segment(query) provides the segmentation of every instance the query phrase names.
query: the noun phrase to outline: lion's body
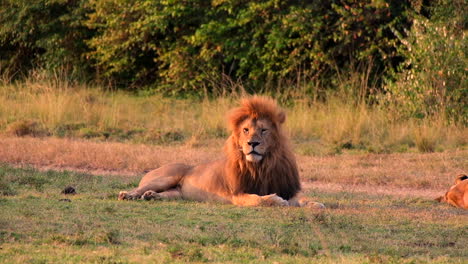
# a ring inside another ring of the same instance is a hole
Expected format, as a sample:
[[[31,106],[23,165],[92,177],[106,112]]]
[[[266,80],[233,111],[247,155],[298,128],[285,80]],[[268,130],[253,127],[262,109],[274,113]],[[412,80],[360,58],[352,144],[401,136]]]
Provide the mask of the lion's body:
[[[468,176],[463,174],[461,174],[457,176],[455,183],[449,190],[445,195],[438,198],[436,199],[440,202],[446,202],[453,206],[465,209],[468,209]]]
[[[195,166],[191,166],[183,164],[169,164],[152,171],[145,175],[136,189],[129,192],[122,192],[118,195],[120,200],[135,199],[181,198],[199,201],[215,201],[247,206],[254,205],[285,205],[323,207],[322,204],[310,202],[306,199],[298,196],[301,189],[297,165],[281,126],[285,119],[285,114],[278,108],[273,100],[262,97],[253,97],[242,101],[241,107],[231,110],[228,121],[231,134],[224,147],[225,157],[219,160]]]

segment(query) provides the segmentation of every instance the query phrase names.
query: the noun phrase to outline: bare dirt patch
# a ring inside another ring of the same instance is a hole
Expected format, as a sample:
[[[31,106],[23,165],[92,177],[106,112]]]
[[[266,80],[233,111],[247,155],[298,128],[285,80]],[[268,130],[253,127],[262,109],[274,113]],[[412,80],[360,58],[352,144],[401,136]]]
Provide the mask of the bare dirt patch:
[[[323,191],[349,191],[404,196],[433,197],[442,193],[451,185],[456,174],[466,173],[468,156],[468,150],[457,150],[438,153],[372,154],[341,155],[321,157],[297,156],[300,172],[306,188],[313,188]],[[39,169],[54,170],[68,170],[105,175],[115,174],[132,176],[141,175],[164,164],[176,162],[195,164],[206,162],[221,157],[222,141],[195,148],[183,145],[171,146],[155,146],[106,142],[98,142],[52,138],[38,138],[0,137],[0,162],[18,166],[31,166]]]

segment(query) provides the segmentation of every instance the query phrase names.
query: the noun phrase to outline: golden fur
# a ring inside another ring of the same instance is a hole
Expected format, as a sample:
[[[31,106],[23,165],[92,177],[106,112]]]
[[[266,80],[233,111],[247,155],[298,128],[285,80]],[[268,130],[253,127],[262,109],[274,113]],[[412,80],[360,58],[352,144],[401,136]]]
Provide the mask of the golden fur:
[[[212,200],[239,205],[280,205],[305,206],[323,208],[322,204],[309,201],[304,197],[298,197],[301,188],[297,165],[282,128],[286,115],[277,105],[275,101],[266,97],[254,96],[242,100],[240,106],[230,111],[227,118],[230,135],[226,142],[224,149],[225,157],[219,160],[195,166],[191,166],[183,164],[171,164],[152,171],[145,175],[136,189],[129,192],[120,192],[119,200],[136,199],[182,198],[203,201]]]
[[[453,206],[465,209],[468,209],[468,176],[463,174],[459,174],[456,178],[455,183],[446,193],[445,195],[438,198],[436,200],[440,202],[445,202]]]

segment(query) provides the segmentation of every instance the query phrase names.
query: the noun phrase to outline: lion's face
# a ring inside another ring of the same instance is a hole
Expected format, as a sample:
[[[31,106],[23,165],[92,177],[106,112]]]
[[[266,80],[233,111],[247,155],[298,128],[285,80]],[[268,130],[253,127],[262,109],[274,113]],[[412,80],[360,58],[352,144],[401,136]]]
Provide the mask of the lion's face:
[[[268,152],[273,142],[272,138],[274,133],[274,128],[271,121],[264,119],[256,119],[248,118],[242,122],[239,127],[239,145],[241,148],[241,150],[247,161],[252,162],[257,162],[261,161]]]

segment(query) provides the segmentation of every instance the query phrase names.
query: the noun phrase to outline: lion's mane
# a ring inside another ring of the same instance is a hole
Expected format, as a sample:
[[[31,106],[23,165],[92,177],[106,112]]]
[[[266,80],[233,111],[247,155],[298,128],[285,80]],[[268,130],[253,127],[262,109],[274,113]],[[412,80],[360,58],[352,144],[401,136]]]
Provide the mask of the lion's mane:
[[[230,111],[227,118],[229,130],[231,134],[226,143],[224,150],[227,157],[226,163],[224,168],[225,186],[231,194],[247,193],[261,195],[267,195],[275,193],[279,196],[286,200],[295,196],[301,189],[297,165],[288,141],[281,127],[285,120],[285,114],[277,105],[275,101],[266,97],[256,96],[242,100],[241,106]],[[248,118],[271,120],[272,126],[272,139],[274,143],[261,161],[257,163],[247,162],[245,157],[239,149],[240,124]]]

